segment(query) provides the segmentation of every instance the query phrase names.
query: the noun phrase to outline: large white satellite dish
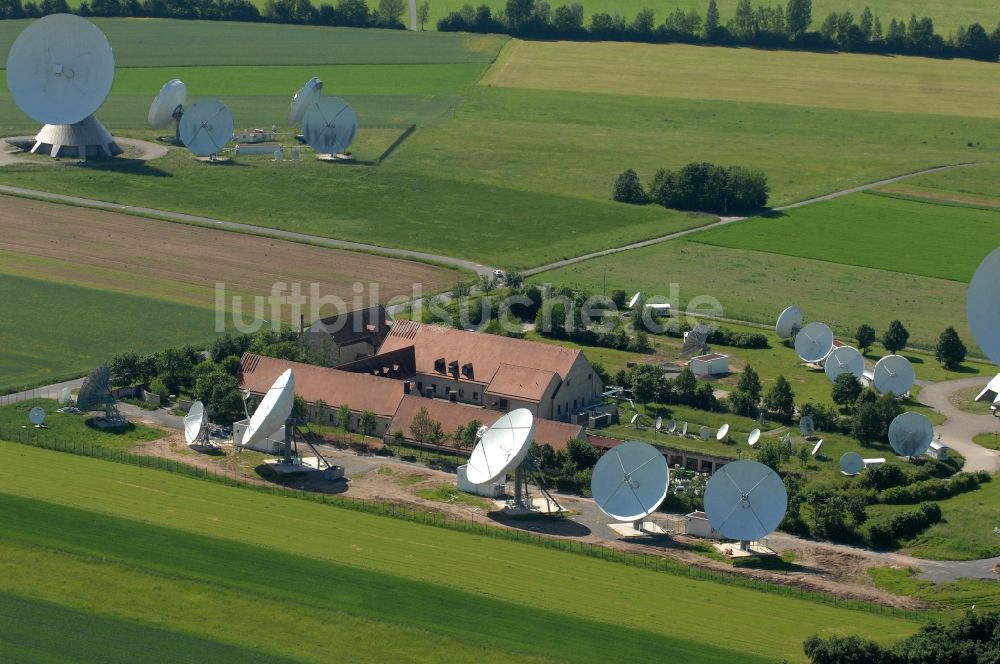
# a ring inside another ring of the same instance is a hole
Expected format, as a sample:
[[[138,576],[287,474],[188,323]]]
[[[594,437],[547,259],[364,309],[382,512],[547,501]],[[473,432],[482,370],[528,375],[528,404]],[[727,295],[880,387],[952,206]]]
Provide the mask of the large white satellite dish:
[[[192,104],[182,115],[178,128],[180,140],[191,152],[200,157],[207,157],[215,154],[222,150],[232,137],[234,125],[232,114],[222,102],[214,99],[200,99]]]
[[[29,412],[29,420],[34,426],[38,427],[45,421],[46,415],[45,410],[38,406],[34,406]]]
[[[795,350],[802,361],[808,363],[817,363],[823,361],[829,354],[833,348],[834,336],[831,329],[823,323],[814,322],[807,325],[798,332],[795,337]]]
[[[308,108],[303,117],[302,131],[306,141],[318,155],[335,155],[344,151],[353,141],[356,134],[358,122],[356,114],[349,104],[339,98],[322,98]]]
[[[899,355],[889,355],[882,358],[876,363],[873,374],[874,378],[873,382],[875,387],[879,392],[900,396],[907,393],[913,386],[915,379],[915,370],[907,358]]]
[[[660,504],[666,496],[669,479],[669,471],[666,460],[661,452],[649,444],[634,441],[622,443],[609,450],[599,459],[593,471],[591,490],[594,500],[604,513],[619,521],[638,521],[652,513]]]
[[[760,539],[776,529],[783,519],[787,506],[787,493],[781,478],[768,466],[754,460],[741,460],[724,465],[713,474],[706,485],[704,499],[705,511],[712,527],[724,537],[742,541],[748,541]]]
[[[295,379],[291,369],[286,369],[273,383],[252,416],[243,437],[242,446],[253,448],[255,444],[263,440],[281,428],[290,415],[294,404],[294,395]]]
[[[185,440],[188,445],[190,445],[197,441],[202,432],[204,426],[205,414],[203,403],[197,400],[191,407],[187,415],[184,419]]]
[[[151,104],[147,116],[148,123],[151,127],[159,129],[165,127],[173,120],[177,122],[177,132],[179,137],[179,123],[183,113],[187,95],[186,85],[180,79],[172,79],[163,85]]]
[[[864,469],[865,465],[863,458],[857,452],[846,452],[841,457],[839,463],[842,474],[851,476],[856,475]]]
[[[103,32],[87,20],[71,14],[53,14],[31,22],[18,36],[9,50],[6,66],[6,79],[11,96],[19,108],[33,120],[46,124],[36,136],[31,152],[47,153],[54,157],[68,156],[84,159],[88,156],[101,155],[109,157],[122,152],[109,133],[93,115],[107,98],[114,80],[115,64],[111,46]]]
[[[849,346],[842,346],[832,350],[827,357],[824,366],[824,370],[827,377],[833,383],[839,375],[846,373],[852,374],[856,379],[860,380],[865,369],[865,362],[864,358],[858,350]]]
[[[533,414],[527,409],[521,408],[510,412],[499,418],[482,437],[473,450],[467,468],[467,479],[474,484],[484,484],[503,477],[522,463],[526,456],[533,437],[535,426]]]
[[[901,456],[908,457],[918,457],[928,450],[933,439],[933,426],[927,417],[920,413],[909,411],[900,414],[894,418],[890,425],[888,433],[890,443],[894,451]]]
[[[776,322],[775,328],[777,336],[781,338],[790,338],[796,335],[801,328],[803,323],[803,316],[799,307],[794,305],[786,308],[779,316]]]
[[[1000,282],[1000,249],[994,249],[980,264],[973,276],[968,288],[966,308],[969,327],[976,342],[986,355],[996,364],[1000,364],[1000,296],[996,287]]]
[[[761,436],[761,432],[759,428],[754,428],[750,433],[748,437],[748,445],[751,447],[755,447],[758,443]]]
[[[296,92],[290,104],[290,108],[288,118],[288,123],[294,125],[299,125],[302,121],[305,113],[310,105],[314,104],[320,100],[322,94],[323,84],[319,78],[314,76],[301,88]]]
[[[82,121],[97,111],[108,96],[114,80],[115,64],[111,46],[103,32],[92,23],[80,17],[69,14],[53,14],[32,22],[21,32],[10,48],[6,66],[7,83],[12,97],[19,108],[34,120],[48,124],[74,124]]]
[[[728,423],[723,423],[725,424],[721,425],[716,434],[717,441],[722,441],[726,439],[728,435],[730,426]]]

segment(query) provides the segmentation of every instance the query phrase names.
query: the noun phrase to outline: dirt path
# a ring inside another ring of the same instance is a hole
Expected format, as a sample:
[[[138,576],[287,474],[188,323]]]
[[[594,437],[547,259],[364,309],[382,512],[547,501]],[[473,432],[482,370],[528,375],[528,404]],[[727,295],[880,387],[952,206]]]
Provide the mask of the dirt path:
[[[1000,451],[985,448],[972,442],[973,437],[979,433],[1000,431],[1000,419],[989,415],[979,415],[961,411],[951,403],[950,398],[954,392],[971,387],[984,387],[990,378],[977,377],[929,384],[920,389],[919,400],[947,418],[944,424],[935,427],[944,443],[964,456],[967,460],[962,470],[971,471],[984,470],[994,474],[1000,471]]]

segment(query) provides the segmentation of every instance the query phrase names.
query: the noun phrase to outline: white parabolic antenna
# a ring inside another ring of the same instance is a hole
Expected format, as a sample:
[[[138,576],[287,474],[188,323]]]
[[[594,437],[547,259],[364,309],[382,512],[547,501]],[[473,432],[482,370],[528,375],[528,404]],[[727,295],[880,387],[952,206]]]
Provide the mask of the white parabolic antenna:
[[[844,474],[853,476],[858,474],[864,469],[865,465],[863,458],[857,452],[847,452],[842,455],[839,462],[840,468]]]
[[[761,434],[760,429],[756,428],[750,432],[748,438],[748,442],[749,446],[754,447],[758,442],[760,438]]]
[[[710,429],[706,426],[702,426],[699,433],[701,440],[708,440],[710,433]]]
[[[787,493],[781,478],[768,466],[754,460],[742,460],[726,464],[714,473],[706,484],[704,498],[705,511],[713,528],[726,538],[744,541],[760,539],[776,529],[783,519],[787,506]]]
[[[815,445],[811,453],[812,456],[816,456],[818,454],[822,447],[823,441],[821,438]]]
[[[273,383],[252,416],[243,437],[242,447],[252,447],[280,429],[290,416],[294,402],[294,395],[295,379],[291,369],[286,369]]]
[[[728,435],[729,429],[730,428],[728,423],[724,423],[718,430],[716,436],[717,440],[721,441],[725,439]]]
[[[831,382],[835,381],[838,376],[845,373],[852,374],[856,379],[860,379],[865,369],[865,362],[864,358],[858,350],[849,346],[841,346],[831,351],[824,364],[824,370],[826,375]]]
[[[34,406],[29,412],[29,420],[33,425],[37,426],[41,425],[44,421],[46,416],[44,409],[38,406]]]
[[[92,23],[75,15],[65,14],[53,14],[32,22],[19,35],[9,51],[6,67],[7,83],[12,97],[19,108],[34,120],[47,124],[68,125],[83,121],[98,110],[108,96],[114,80],[115,64],[111,46],[103,32]]]
[[[688,422],[684,421],[682,428],[681,433],[682,436],[686,436],[688,432]]]
[[[358,121],[354,110],[342,99],[327,97],[319,100],[308,108],[304,114],[302,127],[305,140],[318,155],[334,155],[342,152],[353,142],[357,129]]]
[[[811,416],[806,415],[801,417],[799,422],[800,432],[803,437],[808,438],[812,436],[814,432],[814,422]]]
[[[803,316],[799,307],[794,305],[786,308],[779,316],[775,326],[776,334],[781,338],[792,338],[801,329],[803,321]]]
[[[179,125],[179,136],[181,141],[191,152],[200,157],[206,157],[218,153],[229,141],[233,133],[234,123],[232,115],[228,108],[220,101],[206,98],[196,101],[184,112]]]
[[[915,380],[915,371],[908,359],[899,355],[889,355],[880,359],[875,365],[873,382],[876,389],[880,392],[900,396],[907,393],[913,385]]]
[[[532,441],[535,427],[533,414],[527,409],[521,408],[510,412],[499,418],[488,430],[474,448],[467,467],[467,479],[474,484],[484,484],[501,478],[521,464],[527,454]]]
[[[191,407],[184,419],[185,440],[187,444],[191,444],[198,440],[203,428],[205,417],[204,407],[202,401],[196,401]]]
[[[172,79],[163,85],[151,104],[147,116],[148,124],[154,128],[164,128],[183,111],[183,106],[186,102],[187,92],[186,86],[180,79]]]
[[[65,387],[60,390],[58,394],[57,399],[60,404],[67,404],[72,398],[72,391],[70,387]]]
[[[833,348],[834,336],[832,331],[825,323],[814,322],[807,325],[798,332],[795,338],[795,350],[802,361],[808,363],[818,363],[827,357]]]
[[[1000,364],[1000,295],[997,290],[997,284],[1000,284],[1000,249],[995,249],[981,263],[974,274],[968,288],[966,308],[969,327],[976,342],[986,355],[996,364]]]
[[[928,450],[933,439],[933,426],[927,417],[920,413],[909,411],[896,416],[890,425],[888,433],[891,446],[900,456],[909,457],[918,457]]]
[[[676,421],[674,419],[670,419],[668,423],[667,428],[669,433],[673,433],[676,431],[677,425]]]
[[[669,471],[666,459],[660,451],[646,443],[634,441],[619,444],[604,454],[598,461],[593,471],[592,482],[592,495],[599,508],[607,515],[619,521],[635,521],[643,519],[655,510],[665,498],[669,481]]]
[[[641,290],[640,292],[636,292],[629,301],[628,306],[629,309],[633,308],[638,301],[641,293]]]
[[[662,416],[658,416],[656,419],[655,424],[655,428],[658,432],[662,427],[663,422],[662,420]]]
[[[309,106],[318,102],[321,97],[323,86],[322,81],[317,77],[312,77],[306,84],[295,93],[291,102],[288,118],[289,124],[297,125],[301,123],[304,115]]]

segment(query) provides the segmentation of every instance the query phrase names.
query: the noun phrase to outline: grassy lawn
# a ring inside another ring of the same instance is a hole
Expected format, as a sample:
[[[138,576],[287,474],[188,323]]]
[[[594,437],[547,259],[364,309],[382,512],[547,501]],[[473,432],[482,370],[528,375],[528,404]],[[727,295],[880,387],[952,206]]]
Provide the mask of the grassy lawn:
[[[989,207],[997,207],[1000,202],[1000,163],[988,163],[958,169],[954,169],[917,177],[905,183],[910,194],[972,205],[981,205]],[[900,184],[883,187],[882,191],[896,191]]]
[[[493,505],[490,501],[470,495],[449,485],[432,488],[419,489],[415,492],[418,497],[428,500],[447,503],[456,503],[487,510],[492,509]]]
[[[767,99],[770,103],[812,107],[991,118],[1000,118],[1000,90],[993,83],[993,67],[984,62],[903,57],[874,57],[858,54],[836,54],[738,48],[724,49],[679,44],[659,45],[608,42],[597,44],[578,42],[511,40],[483,82],[488,85],[553,90],[749,102]]]
[[[666,652],[686,661],[732,661],[733,657],[802,660],[801,641],[810,634],[859,634],[886,642],[914,633],[916,625],[900,619],[619,565],[585,557],[217,485],[165,473],[4,444],[0,445],[4,563],[12,573],[0,575],[0,590],[87,611],[147,622],[155,617],[160,627],[242,645],[251,633],[231,619],[232,613],[275,616],[273,629],[252,631],[254,645],[304,659],[328,659],[329,636],[350,635],[342,646],[360,660],[394,658],[393,653],[415,653],[411,659],[466,659],[474,647],[477,659],[505,656],[549,658],[560,661],[607,661],[615,658],[623,636],[658,662]],[[712,646],[689,638],[708,619],[725,622],[727,629],[714,637]],[[296,620],[298,633],[314,637],[288,640],[283,620]],[[759,608],[754,621],[739,620],[747,602]],[[77,592],[99,577],[103,580],[92,592]],[[31,470],[46,465],[45,483]]]
[[[1000,526],[997,507],[1000,503],[1000,477],[982,485],[979,489],[950,498],[940,502],[943,516],[942,521],[932,526],[912,541],[904,542],[903,552],[924,558],[948,560],[967,560],[1000,556],[1000,537],[994,530]]]
[[[809,258],[829,262],[894,271],[967,283],[983,258],[1000,242],[1000,210],[995,211],[900,199],[876,194],[858,194],[779,214],[775,217],[761,217],[695,235],[692,240],[708,244]],[[902,238],[907,238],[904,245],[898,244]]]
[[[956,391],[950,395],[949,400],[955,407],[962,411],[977,414],[991,414],[991,402],[987,401],[976,401],[975,398],[983,388],[976,386]]]
[[[10,405],[0,407],[0,437],[24,440],[54,441],[74,445],[90,445],[114,449],[126,449],[140,442],[156,440],[165,436],[165,431],[136,423],[131,423],[125,428],[115,431],[102,430],[89,425],[96,413],[67,414],[55,412],[61,407],[55,400],[36,398]],[[35,406],[41,407],[46,411],[45,428],[37,429],[30,425],[27,414]]]
[[[0,391],[15,391],[18,387],[52,383],[85,374],[117,353],[127,350],[143,353],[153,352],[174,345],[209,343],[215,335],[215,316],[213,310],[148,298],[78,287],[71,284],[43,281],[7,275],[0,272],[0,310],[6,312],[0,324]]]
[[[911,334],[910,345],[932,350],[942,329],[952,324],[970,349],[975,349],[965,316],[965,285],[959,282],[769,253],[759,251],[721,247],[688,241],[674,241],[587,261],[533,276],[530,281],[570,287],[592,293],[601,292],[606,272],[608,292],[618,288],[633,292],[640,289],[645,296],[669,296],[674,283],[679,291],[675,310],[684,311],[690,301],[699,296],[715,297],[721,304],[726,317],[772,326],[782,309],[794,303],[801,307],[807,320],[820,320],[830,325],[841,339],[850,340],[861,323],[871,324],[880,335],[892,319],[900,318]],[[935,364],[931,358],[923,366]]]
[[[973,438],[973,442],[981,446],[996,450],[1000,450],[1000,441],[998,441],[998,434],[994,432],[988,432],[975,435]]]
[[[957,611],[967,610],[974,604],[979,611],[1000,610],[1000,584],[994,581],[963,579],[950,583],[937,583],[916,578],[914,570],[894,567],[882,567],[869,570],[869,574],[875,584],[879,587],[899,595],[910,596],[940,607]]]

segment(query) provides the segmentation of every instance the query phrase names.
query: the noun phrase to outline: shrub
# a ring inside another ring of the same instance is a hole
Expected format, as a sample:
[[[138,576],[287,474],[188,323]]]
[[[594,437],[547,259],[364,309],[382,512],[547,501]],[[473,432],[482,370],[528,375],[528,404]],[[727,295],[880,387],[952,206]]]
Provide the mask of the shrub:
[[[616,180],[613,193],[613,199],[617,201],[632,204],[644,205],[649,203],[649,198],[645,191],[637,174],[633,169],[628,169],[620,174]]]
[[[161,398],[161,402],[165,402],[169,399],[170,392],[162,379],[158,378],[154,378],[149,384],[149,392],[156,394]]]
[[[926,502],[913,509],[900,511],[879,519],[871,521],[863,527],[863,533],[870,546],[876,547],[889,548],[895,545],[897,539],[914,537],[927,527],[941,519],[941,511],[937,503]]]

